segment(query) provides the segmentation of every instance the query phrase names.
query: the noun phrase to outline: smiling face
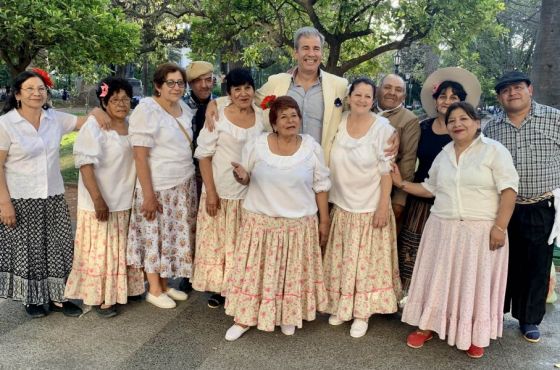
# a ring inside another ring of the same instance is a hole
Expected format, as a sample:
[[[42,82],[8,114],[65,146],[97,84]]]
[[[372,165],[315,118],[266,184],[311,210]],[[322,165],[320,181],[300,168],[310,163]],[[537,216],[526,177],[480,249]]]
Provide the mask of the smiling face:
[[[293,108],[288,108],[279,111],[277,117],[276,122],[272,126],[275,132],[277,132],[279,136],[283,137],[287,137],[296,135],[300,132],[301,120],[299,116],[297,111]]]
[[[228,94],[233,104],[234,105],[242,109],[250,107],[253,101],[254,96],[255,92],[253,88],[248,82],[243,85],[237,86],[232,86]]]
[[[128,114],[130,110],[131,98],[124,90],[120,90],[116,92],[109,98],[108,103],[105,107],[106,112],[110,118],[120,120],[124,119]]]
[[[468,145],[477,137],[480,126],[480,121],[472,118],[461,108],[456,108],[450,113],[447,123],[447,129],[451,137],[455,143],[464,144]]]
[[[21,102],[22,108],[41,109],[47,100],[47,89],[43,81],[38,77],[30,77],[22,83],[20,92],[15,94],[16,99]]]
[[[528,85],[523,80],[509,85],[501,89],[498,95],[498,99],[504,109],[507,113],[519,113],[530,109],[533,91],[533,87]]]
[[[366,83],[358,83],[354,88],[348,99],[349,106],[352,113],[362,114],[366,113],[370,111],[373,105],[374,99],[374,91],[372,86]]]
[[[171,103],[177,103],[181,99],[184,94],[186,82],[183,80],[183,76],[180,71],[175,71],[167,74],[163,83],[160,87],[156,86],[155,88],[160,94],[160,98],[167,101]],[[168,86],[168,83],[173,85],[172,87]]]
[[[298,41],[298,49],[295,50],[294,55],[297,61],[298,65],[298,70],[303,71],[307,73],[318,73],[319,68],[322,58],[322,47],[320,38],[317,36],[313,36],[309,37],[305,36],[301,36]]]
[[[200,100],[205,100],[209,98],[212,91],[213,85],[213,75],[210,71],[210,73],[204,74],[197,78],[191,81],[189,84],[193,94]]]
[[[449,106],[454,103],[460,101],[460,99],[455,93],[451,87],[449,87],[442,91],[436,100],[436,109],[439,115],[445,116],[446,113]]]
[[[403,80],[399,76],[393,75],[387,75],[383,80],[382,84],[379,89],[377,94],[378,104],[381,109],[386,110],[394,109],[403,103],[406,95],[405,90],[405,84]]]

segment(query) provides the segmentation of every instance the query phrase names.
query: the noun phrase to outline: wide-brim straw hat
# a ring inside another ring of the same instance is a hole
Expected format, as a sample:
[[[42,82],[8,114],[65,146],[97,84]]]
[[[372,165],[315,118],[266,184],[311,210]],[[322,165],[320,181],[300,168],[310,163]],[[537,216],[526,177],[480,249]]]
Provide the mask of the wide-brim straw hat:
[[[475,75],[467,70],[459,67],[449,67],[439,69],[432,73],[426,80],[423,85],[421,92],[421,99],[422,107],[430,117],[436,117],[438,113],[437,112],[435,99],[432,96],[442,82],[447,81],[453,81],[461,84],[467,94],[465,101],[469,103],[476,108],[479,104],[481,93],[481,87],[480,83]]]

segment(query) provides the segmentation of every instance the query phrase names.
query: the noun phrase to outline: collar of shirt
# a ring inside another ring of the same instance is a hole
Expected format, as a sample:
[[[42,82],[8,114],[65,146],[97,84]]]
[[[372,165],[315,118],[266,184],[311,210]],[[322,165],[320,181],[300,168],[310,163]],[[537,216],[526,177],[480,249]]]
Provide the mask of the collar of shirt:
[[[16,110],[18,109],[12,109],[12,110],[8,112],[5,116],[9,123],[13,124],[17,124],[23,122],[27,122],[27,120]],[[40,121],[41,123],[45,119],[49,119],[52,117],[50,111],[51,109],[47,110],[43,109],[41,114]]]
[[[545,115],[544,110],[544,106],[532,100],[530,109],[528,113],[521,123],[519,127],[520,128],[526,124],[532,117],[542,117]],[[509,124],[517,128],[511,121],[508,116],[504,109],[498,117],[498,120]]]
[[[394,108],[386,110],[383,110],[376,102],[376,105],[377,113],[382,115],[385,114],[390,114],[395,113],[403,107],[403,105],[402,103],[398,106]]]
[[[291,75],[291,79],[294,86],[300,86],[300,85],[296,83],[295,76],[296,78],[298,68],[296,67],[293,71]],[[320,68],[319,70],[319,74],[318,79],[314,84],[315,85],[322,83],[323,72]]]
[[[480,133],[478,137],[474,139],[472,143],[467,147],[463,153],[467,152],[468,151],[472,148],[480,144],[488,144],[490,139],[485,136],[481,133]],[[443,149],[442,150],[455,159],[455,155],[454,142],[452,139],[452,141],[445,145]]]

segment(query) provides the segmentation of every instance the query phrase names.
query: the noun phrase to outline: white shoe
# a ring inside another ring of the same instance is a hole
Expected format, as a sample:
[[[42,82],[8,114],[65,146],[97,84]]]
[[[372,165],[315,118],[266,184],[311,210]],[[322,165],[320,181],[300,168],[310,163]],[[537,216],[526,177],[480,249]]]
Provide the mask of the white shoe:
[[[250,327],[249,326],[245,327],[240,326],[240,325],[235,324],[229,328],[226,333],[225,338],[228,341],[234,341],[241,337],[244,333],[250,329]]]
[[[286,335],[289,336],[294,335],[296,327],[294,326],[296,325],[281,325],[281,332]]]
[[[331,314],[328,321],[330,325],[336,326],[340,325],[344,323],[344,321],[339,319],[337,315],[333,314],[332,316]]]
[[[168,289],[165,293],[172,299],[176,301],[185,301],[188,299],[188,295],[186,293],[173,288],[168,288]]]
[[[351,326],[350,332],[350,336],[354,338],[359,338],[365,335],[367,331],[368,327],[368,322],[360,319],[354,319],[354,320]]]
[[[153,295],[149,293],[147,293],[146,297],[146,301],[160,308],[167,309],[175,308],[176,307],[176,303],[169,297],[164,293],[162,293],[158,296]]]

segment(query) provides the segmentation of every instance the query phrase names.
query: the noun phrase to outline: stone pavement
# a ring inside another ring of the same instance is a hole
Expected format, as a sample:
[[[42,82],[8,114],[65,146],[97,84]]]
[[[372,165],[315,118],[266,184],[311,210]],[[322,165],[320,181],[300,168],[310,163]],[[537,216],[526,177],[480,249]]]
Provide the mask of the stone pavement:
[[[550,305],[542,326],[542,341],[537,344],[527,343],[520,335],[515,321],[508,317],[505,322],[503,338],[492,342],[482,359],[474,360],[439,339],[434,339],[426,344],[424,348],[415,350],[406,347],[405,338],[412,328],[400,322],[397,315],[379,315],[370,319],[370,329],[364,338],[356,339],[349,337],[349,324],[333,327],[329,325],[325,315],[319,315],[316,321],[307,323],[292,337],[286,337],[278,329],[271,334],[252,329],[236,342],[227,342],[222,338],[232,322],[221,309],[209,309],[206,305],[207,294],[192,293],[187,301],[180,303],[176,309],[162,310],[142,301],[119,307],[121,315],[110,319],[100,319],[92,310],[79,318],[67,318],[57,312],[40,319],[29,319],[19,302],[0,299],[0,369],[260,369],[476,369],[554,369],[554,363],[560,363],[560,304]]]

